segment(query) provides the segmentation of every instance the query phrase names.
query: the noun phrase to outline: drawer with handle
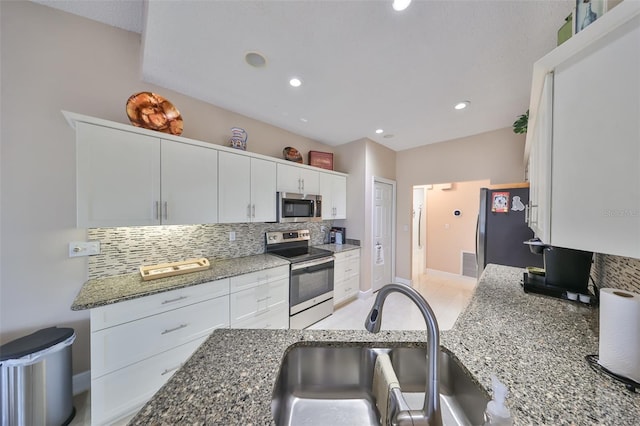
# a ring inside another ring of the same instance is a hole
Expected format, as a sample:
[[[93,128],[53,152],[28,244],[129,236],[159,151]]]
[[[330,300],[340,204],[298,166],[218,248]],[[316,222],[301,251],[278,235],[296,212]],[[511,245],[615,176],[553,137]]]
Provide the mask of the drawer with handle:
[[[266,284],[231,294],[230,299],[230,322],[231,328],[247,328],[238,326],[251,319],[266,315],[271,311],[278,310],[285,312],[288,316],[289,308],[289,283],[287,279],[282,279],[277,281]]]
[[[111,424],[139,410],[181,366],[206,339],[206,337],[202,337],[119,370],[92,380],[91,387],[91,416],[92,424]]]
[[[289,279],[289,267],[287,266],[278,267],[236,276],[230,278],[230,292],[232,293],[254,287],[285,278]]]
[[[229,326],[229,296],[222,296],[217,298],[173,310],[92,333],[91,370],[92,378],[96,378],[187,342],[206,336],[215,329]]]
[[[91,331],[93,332],[128,322],[210,299],[220,296],[229,294],[229,278],[224,279],[164,292],[97,308],[91,310]]]

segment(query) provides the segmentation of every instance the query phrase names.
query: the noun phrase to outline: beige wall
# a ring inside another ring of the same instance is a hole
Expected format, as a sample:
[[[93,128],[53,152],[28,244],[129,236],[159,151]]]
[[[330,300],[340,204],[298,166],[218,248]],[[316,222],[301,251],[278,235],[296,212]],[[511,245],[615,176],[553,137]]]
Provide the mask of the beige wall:
[[[397,213],[396,276],[409,280],[411,276],[411,234],[412,212],[412,187],[416,185],[431,184],[489,179],[492,184],[516,182],[522,181],[524,177],[523,157],[524,151],[524,136],[514,134],[510,127],[472,136],[435,144],[428,145],[396,153]]]
[[[335,167],[349,174],[347,181],[347,216],[348,220],[335,221],[336,226],[343,226],[347,228],[347,238],[354,239],[363,240],[365,235],[365,227],[362,218],[364,213],[365,197],[366,151],[366,140],[363,139],[336,147],[336,159],[334,159]]]
[[[339,156],[338,165],[349,174],[347,193],[347,220],[341,221],[336,221],[337,226],[347,226],[347,237],[361,240],[361,271],[360,289],[364,291],[371,289],[371,273],[372,257],[371,242],[373,177],[380,177],[391,180],[395,180],[396,170],[396,153],[392,150],[366,138],[335,148]]]
[[[124,104],[131,94],[145,90],[156,91],[171,100],[182,113],[184,120],[184,136],[217,144],[226,144],[231,126],[239,126],[248,130],[248,150],[281,158],[282,147],[295,146],[306,156],[309,150],[334,152],[331,147],[162,88],[140,82],[140,35],[111,27],[30,2],[2,2],[0,6],[1,24],[1,138],[1,195],[0,342],[5,342],[44,327],[57,325],[74,327],[78,335],[73,351],[75,374],[89,369],[89,311],[72,312],[69,308],[87,276],[87,258],[67,258],[68,242],[86,240],[86,230],[75,228],[75,152],[74,133],[59,112],[63,109],[128,124]]]
[[[457,274],[462,274],[461,255],[462,251],[475,252],[475,239],[476,225],[479,206],[479,198],[480,188],[490,185],[490,180],[480,180],[478,181],[452,183],[450,189],[444,189],[445,185],[434,185],[426,191],[426,262],[427,268]],[[461,216],[454,216],[453,210],[461,210]]]

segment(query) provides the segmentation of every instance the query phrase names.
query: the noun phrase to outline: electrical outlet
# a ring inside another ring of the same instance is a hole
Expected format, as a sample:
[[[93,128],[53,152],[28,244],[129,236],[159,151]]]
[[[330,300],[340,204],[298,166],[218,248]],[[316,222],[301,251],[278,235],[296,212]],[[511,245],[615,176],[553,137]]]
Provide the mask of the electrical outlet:
[[[77,257],[95,255],[100,254],[101,249],[100,245],[100,241],[91,241],[87,242],[73,242],[69,243],[69,257]]]
[[[236,239],[236,232],[234,231],[230,231],[229,236],[229,241],[235,241]]]

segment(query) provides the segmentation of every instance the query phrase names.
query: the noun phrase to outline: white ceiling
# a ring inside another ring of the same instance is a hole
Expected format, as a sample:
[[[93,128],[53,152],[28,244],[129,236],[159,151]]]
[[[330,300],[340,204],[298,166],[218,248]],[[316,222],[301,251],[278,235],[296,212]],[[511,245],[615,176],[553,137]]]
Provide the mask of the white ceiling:
[[[528,108],[533,63],[555,47],[557,31],[575,4],[575,0],[479,0],[415,1],[404,12],[394,12],[390,0],[204,1],[147,1],[145,21],[143,0],[88,0],[62,1],[40,0],[45,4],[132,31],[143,32],[142,72],[144,81],[159,85],[334,146],[367,137],[396,151],[506,127]],[[243,57],[250,51],[260,51],[267,59],[267,67],[259,69],[248,66]],[[465,100],[471,101],[470,107],[462,111],[453,110],[453,104]],[[292,75],[304,81],[301,87],[294,89],[287,84]],[[374,134],[377,128],[385,129],[383,135]]]

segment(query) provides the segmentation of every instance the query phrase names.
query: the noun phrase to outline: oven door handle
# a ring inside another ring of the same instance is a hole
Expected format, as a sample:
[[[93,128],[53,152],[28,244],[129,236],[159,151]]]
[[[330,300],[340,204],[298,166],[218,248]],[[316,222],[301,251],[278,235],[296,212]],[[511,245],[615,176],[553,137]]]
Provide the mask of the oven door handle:
[[[334,261],[334,257],[328,257],[330,258],[325,258],[304,262],[293,264],[292,263],[291,270],[293,271],[306,268],[320,265],[332,262]]]

